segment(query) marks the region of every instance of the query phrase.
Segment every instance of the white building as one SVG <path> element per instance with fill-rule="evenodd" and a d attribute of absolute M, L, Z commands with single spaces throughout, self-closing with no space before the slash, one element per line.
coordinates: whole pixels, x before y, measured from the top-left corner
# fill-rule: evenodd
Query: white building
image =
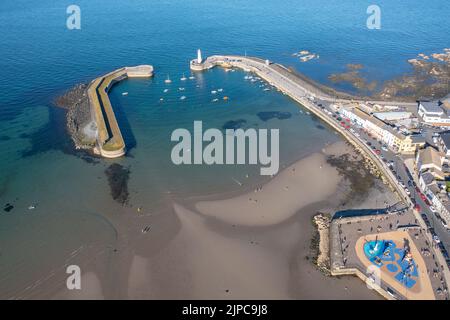
<path fill-rule="evenodd" d="M 439 150 L 448 158 L 450 158 L 450 132 L 445 132 L 440 134 L 437 140 L 437 143 L 439 147 Z"/>
<path fill-rule="evenodd" d="M 450 126 L 450 118 L 447 114 L 442 107 L 442 103 L 439 101 L 420 101 L 418 104 L 418 113 L 424 123 L 435 126 Z"/>
<path fill-rule="evenodd" d="M 442 172 L 443 157 L 442 153 L 434 149 L 434 148 L 430 146 L 424 149 L 418 151 L 416 158 L 416 166 L 417 170 L 421 173 L 427 171 L 433 175 L 435 179 L 445 180 L 445 175 L 443 171 Z"/>
<path fill-rule="evenodd" d="M 417 139 L 413 139 L 411 135 L 405 135 L 389 125 L 365 112 L 358 108 L 342 108 L 340 111 L 343 116 L 349 119 L 364 129 L 376 139 L 381 141 L 385 144 L 392 150 L 395 152 L 410 154 L 414 154 L 414 153 L 418 146 L 422 146 L 426 143 Z"/>
<path fill-rule="evenodd" d="M 433 194 L 432 203 L 435 208 L 447 226 L 450 226 L 450 199 L 446 191 L 442 190 L 443 191 L 439 192 Z"/>

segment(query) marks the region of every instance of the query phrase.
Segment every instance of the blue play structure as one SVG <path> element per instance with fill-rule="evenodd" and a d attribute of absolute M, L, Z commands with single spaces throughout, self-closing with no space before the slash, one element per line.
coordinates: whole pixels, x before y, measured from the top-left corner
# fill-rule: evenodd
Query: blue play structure
<path fill-rule="evenodd" d="M 418 277 L 417 265 L 412 258 L 408 259 L 407 254 L 403 248 L 397 248 L 395 242 L 388 240 L 377 240 L 375 241 L 369 241 L 364 244 L 364 252 L 367 258 L 375 265 L 379 267 L 385 265 L 388 272 L 395 274 L 394 278 L 407 288 L 411 288 L 416 284 Z"/>

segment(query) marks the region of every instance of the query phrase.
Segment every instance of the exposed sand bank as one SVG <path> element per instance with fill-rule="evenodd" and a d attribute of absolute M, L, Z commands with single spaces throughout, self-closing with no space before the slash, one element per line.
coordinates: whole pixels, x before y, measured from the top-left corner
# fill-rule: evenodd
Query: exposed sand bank
<path fill-rule="evenodd" d="M 66 290 L 65 283 L 67 276 L 63 269 L 50 280 L 42 283 L 33 290 L 19 295 L 32 298 L 47 297 L 51 298 L 86 299 L 376 299 L 381 298 L 369 289 L 358 279 L 353 277 L 333 278 L 324 276 L 313 264 L 311 241 L 315 231 L 311 220 L 314 215 L 325 208 L 337 208 L 349 189 L 344 176 L 326 162 L 326 153 L 340 154 L 343 150 L 337 143 L 325 148 L 324 152 L 314 154 L 299 161 L 284 170 L 262 187 L 262 192 L 249 192 L 226 199 L 202 201 L 167 198 L 168 210 L 159 212 L 137 212 L 135 207 L 119 207 L 119 203 L 111 202 L 111 212 L 121 212 L 104 218 L 115 227 L 116 235 L 106 244 L 101 244 L 93 250 L 104 253 L 98 254 L 84 249 L 70 260 L 70 264 L 80 265 L 82 272 L 82 290 L 78 292 Z M 211 207 L 208 213 L 196 212 L 197 203 L 209 203 Z M 227 217 L 224 208 L 237 210 Z M 146 233 L 141 232 L 145 226 L 150 226 L 150 231 Z M 255 203 L 248 201 L 250 197 L 260 199 Z M 216 204 L 229 201 L 224 207 Z M 110 197 L 106 193 L 104 202 Z M 251 213 L 244 215 L 239 212 Z"/>
<path fill-rule="evenodd" d="M 301 208 L 319 201 L 324 200 L 335 193 L 339 182 L 342 178 L 334 168 L 326 162 L 326 157 L 321 153 L 316 153 L 295 163 L 281 172 L 259 190 L 254 192 L 249 192 L 230 199 L 211 201 L 203 201 L 196 204 L 197 210 L 204 215 L 216 218 L 227 223 L 246 226 L 265 226 L 279 223 L 291 217 Z"/>

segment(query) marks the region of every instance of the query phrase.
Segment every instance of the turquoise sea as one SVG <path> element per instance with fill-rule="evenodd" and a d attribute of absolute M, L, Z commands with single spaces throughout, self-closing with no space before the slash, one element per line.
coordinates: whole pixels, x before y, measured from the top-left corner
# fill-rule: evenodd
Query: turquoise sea
<path fill-rule="evenodd" d="M 189 62 L 200 47 L 205 56 L 216 54 L 246 54 L 266 58 L 293 67 L 320 82 L 331 85 L 327 78 L 331 73 L 344 71 L 347 63 L 364 64 L 364 76 L 380 81 L 390 79 L 410 70 L 407 60 L 421 53 L 439 52 L 450 46 L 448 19 L 450 4 L 447 0 L 422 1 L 416 0 L 403 1 L 377 0 L 382 11 L 381 30 L 368 30 L 366 9 L 373 1 L 335 0 L 264 0 L 230 1 L 200 0 L 127 1 L 115 0 L 76 0 L 81 10 L 81 30 L 67 30 L 66 25 L 66 9 L 73 1 L 31 0 L 0 1 L 0 94 L 0 235 L 0 298 L 24 295 L 27 287 L 39 286 L 36 280 L 45 278 L 69 260 L 76 251 L 108 245 L 117 235 L 109 220 L 124 219 L 122 206 L 112 200 L 104 170 L 112 163 L 119 163 L 130 169 L 128 208 L 144 207 L 152 213 L 164 208 L 169 200 L 233 191 L 238 187 L 236 180 L 253 186 L 263 181 L 256 166 L 174 166 L 170 160 L 170 133 L 176 128 L 192 129 L 193 120 L 202 120 L 205 127 L 221 128 L 227 121 L 245 119 L 245 128 L 280 128 L 280 155 L 282 167 L 339 139 L 316 119 L 299 111 L 297 104 L 274 90 L 266 92 L 259 85 L 245 80 L 243 71 L 228 72 L 218 69 L 195 75 L 195 80 L 179 81 L 183 74 L 190 77 Z M 90 163 L 75 152 L 65 129 L 65 111 L 52 107 L 52 100 L 76 84 L 85 83 L 116 68 L 151 63 L 155 68 L 155 78 L 127 80 L 114 87 L 110 95 L 130 149 L 127 157 L 117 160 L 100 160 Z M 290 112 L 290 119 L 262 121 L 256 114 L 262 111 Z M 321 56 L 304 64 L 291 54 L 306 49 Z M 210 91 L 223 88 L 216 103 Z M 174 82 L 170 86 L 163 83 L 168 74 Z M 7 203 L 14 207 L 9 212 L 2 209 Z M 220 98 L 225 95 L 230 98 L 227 103 Z M 29 205 L 36 205 L 36 210 L 28 210 Z M 350 90 L 343 84 L 339 89 Z"/>

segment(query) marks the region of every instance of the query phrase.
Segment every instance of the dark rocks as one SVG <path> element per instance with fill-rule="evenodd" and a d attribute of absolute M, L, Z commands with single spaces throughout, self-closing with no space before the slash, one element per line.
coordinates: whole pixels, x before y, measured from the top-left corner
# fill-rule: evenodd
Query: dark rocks
<path fill-rule="evenodd" d="M 87 84 L 79 84 L 55 100 L 56 106 L 67 109 L 67 113 L 66 117 L 67 123 L 67 128 L 77 149 L 92 149 L 95 145 L 95 138 L 91 136 L 87 136 L 83 129 L 89 125 L 92 121 L 88 96 L 87 92 L 88 86 Z"/>
<path fill-rule="evenodd" d="M 267 111 L 265 112 L 261 112 L 257 113 L 257 115 L 261 120 L 265 122 L 271 119 L 276 118 L 280 120 L 288 119 L 291 118 L 292 114 L 289 112 L 271 111 Z"/>
<path fill-rule="evenodd" d="M 222 127 L 224 130 L 229 129 L 231 129 L 235 130 L 243 127 L 247 122 L 245 119 L 239 119 L 237 120 L 231 120 L 226 122 Z"/>
<path fill-rule="evenodd" d="M 123 205 L 127 204 L 129 195 L 128 188 L 128 183 L 130 171 L 129 168 L 126 168 L 119 164 L 115 163 L 108 167 L 105 171 L 106 176 L 107 176 L 111 194 L 112 198 Z"/>
<path fill-rule="evenodd" d="M 9 203 L 7 203 L 6 205 L 5 203 L 4 210 L 4 211 L 9 212 L 15 207 L 11 204 Z"/>

